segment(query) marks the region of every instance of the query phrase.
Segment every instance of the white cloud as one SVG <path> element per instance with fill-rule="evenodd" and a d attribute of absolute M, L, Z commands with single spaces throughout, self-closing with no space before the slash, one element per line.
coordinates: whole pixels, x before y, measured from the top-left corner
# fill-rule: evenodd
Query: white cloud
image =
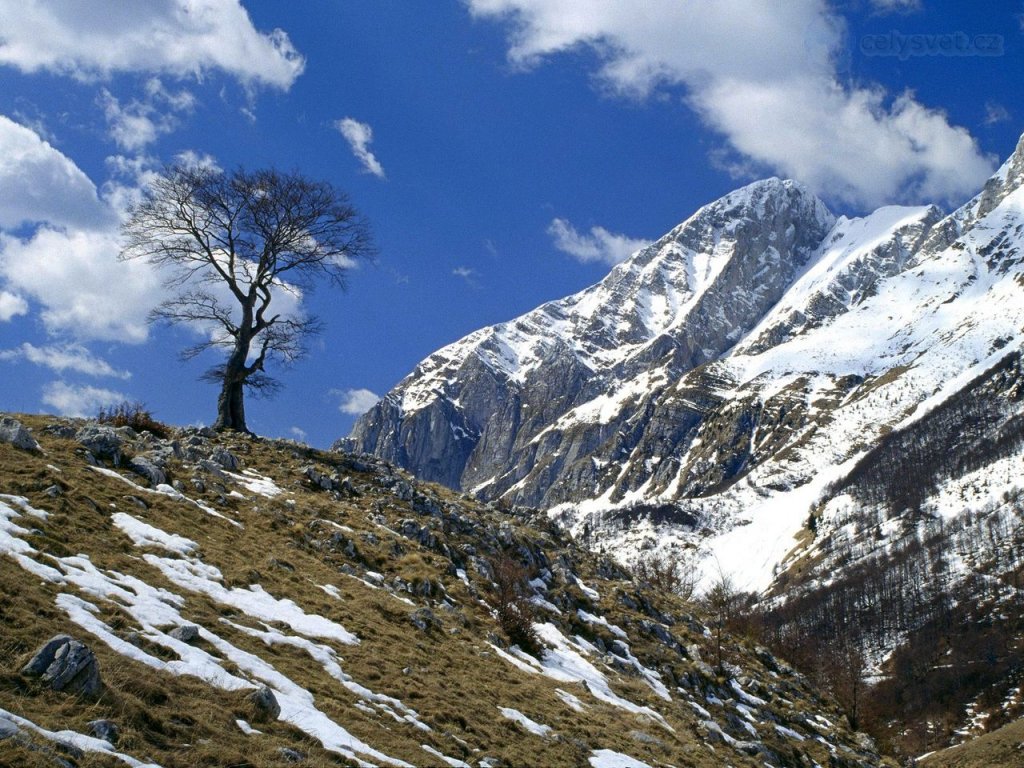
<path fill-rule="evenodd" d="M 158 78 L 151 78 L 146 84 L 144 100 L 134 99 L 125 106 L 107 89 L 102 89 L 99 101 L 108 124 L 111 137 L 121 149 L 138 152 L 157 139 L 160 135 L 172 132 L 178 125 L 177 113 L 189 112 L 194 108 L 195 98 L 188 90 L 173 92 L 167 90 Z"/>
<path fill-rule="evenodd" d="M 91 228 L 109 226 L 114 218 L 109 208 L 99 199 L 95 185 L 72 161 L 32 130 L 0 114 L 0 227 L 16 227 L 22 223 L 47 221 L 58 225 Z"/>
<path fill-rule="evenodd" d="M 357 389 L 332 390 L 331 394 L 339 396 L 341 400 L 338 407 L 340 412 L 350 415 L 359 416 L 370 410 L 381 398 L 373 392 L 364 388 Z"/>
<path fill-rule="evenodd" d="M 348 117 L 335 122 L 335 126 L 347 141 L 353 153 L 363 166 L 364 170 L 381 179 L 386 178 L 383 167 L 369 148 L 373 135 L 371 126 Z"/>
<path fill-rule="evenodd" d="M 34 132 L 0 114 L 0 228 L 13 229 L 27 222 L 39 225 L 22 236 L 0 232 L 0 317 L 26 313 L 28 299 L 41 305 L 41 318 L 48 331 L 81 341 L 95 339 L 140 342 L 147 337 L 146 314 L 161 297 L 161 285 L 154 270 L 146 264 L 119 263 L 119 210 L 133 198 L 138 182 L 148 174 L 141 163 L 125 161 L 126 167 L 118 172 L 133 174 L 129 185 L 113 182 L 105 186 L 102 198 L 91 180 L 68 158 Z"/>
<path fill-rule="evenodd" d="M 294 439 L 300 442 L 305 442 L 308 436 L 307 432 L 301 428 L 296 426 L 294 426 L 289 429 L 289 434 L 291 434 Z"/>
<path fill-rule="evenodd" d="M 0 322 L 5 322 L 10 321 L 13 317 L 27 314 L 29 309 L 28 304 L 23 298 L 15 294 L 0 290 Z"/>
<path fill-rule="evenodd" d="M 213 156 L 207 153 L 200 153 L 190 149 L 178 153 L 175 157 L 175 162 L 182 165 L 192 168 L 219 171 L 223 170 Z"/>
<path fill-rule="evenodd" d="M 27 342 L 14 349 L 0 350 L 0 360 L 9 361 L 24 360 L 50 369 L 58 373 L 69 370 L 91 376 L 127 379 L 132 375 L 128 372 L 115 369 L 108 362 L 97 357 L 84 347 L 77 344 L 69 344 L 39 347 Z"/>
<path fill-rule="evenodd" d="M 984 122 L 987 125 L 996 124 L 1010 120 L 1012 116 L 1006 107 L 996 102 L 989 101 L 985 103 L 986 114 Z"/>
<path fill-rule="evenodd" d="M 16 0 L 0 0 L 0 18 L 4 19 L 3 34 L 0 38 L 0 64 L 7 64 L 29 73 L 46 70 L 85 79 L 107 77 L 116 72 L 148 72 L 200 77 L 209 70 L 223 70 L 247 84 L 261 84 L 287 90 L 304 69 L 304 59 L 294 48 L 285 32 L 279 29 L 266 33 L 257 31 L 239 0 L 153 0 L 126 2 L 122 0 L 93 0 L 87 3 L 72 2 L 26 3 Z"/>
<path fill-rule="evenodd" d="M 636 251 L 648 245 L 650 241 L 630 238 L 623 235 L 612 233 L 600 226 L 592 227 L 588 233 L 580 233 L 566 219 L 556 218 L 551 223 L 547 231 L 553 239 L 556 248 L 583 263 L 596 262 L 614 265 L 623 261 Z"/>
<path fill-rule="evenodd" d="M 797 0 L 768 4 L 755 0 L 725 0 L 713 3 L 683 3 L 676 0 L 645 0 L 642 13 L 628 0 L 466 0 L 474 15 L 505 20 L 511 27 L 509 58 L 520 67 L 534 66 L 552 55 L 588 48 L 600 57 L 599 80 L 613 93 L 641 99 L 660 89 L 683 86 L 687 100 L 707 124 L 723 136 L 734 153 L 764 169 L 800 179 L 825 196 L 868 207 L 894 201 L 954 201 L 977 189 L 994 167 L 994 160 L 984 155 L 966 129 L 951 125 L 945 114 L 921 105 L 910 92 L 892 97 L 879 88 L 844 84 L 836 73 L 836 62 L 842 50 L 844 24 L 824 0 Z"/>
<path fill-rule="evenodd" d="M 49 333 L 64 335 L 79 340 L 101 340 L 139 343 L 147 339 L 147 313 L 162 297 L 161 281 L 150 265 L 140 262 L 121 262 L 117 261 L 120 245 L 116 232 L 66 231 L 43 227 L 26 240 L 0 234 L 0 274 L 9 288 L 42 304 L 41 318 Z"/>
<path fill-rule="evenodd" d="M 59 414 L 67 416 L 84 417 L 95 415 L 102 406 L 103 408 L 123 402 L 129 399 L 122 393 L 107 389 L 88 386 L 82 386 L 70 385 L 62 381 L 56 381 L 46 385 L 43 390 L 42 403 L 51 407 Z"/>

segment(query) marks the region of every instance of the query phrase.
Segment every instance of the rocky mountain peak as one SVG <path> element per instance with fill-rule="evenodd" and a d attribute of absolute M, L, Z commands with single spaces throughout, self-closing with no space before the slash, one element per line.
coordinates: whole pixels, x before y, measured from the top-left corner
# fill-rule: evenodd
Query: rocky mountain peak
<path fill-rule="evenodd" d="M 996 207 L 1010 194 L 1024 185 L 1024 135 L 1022 135 L 1014 152 L 991 178 L 986 183 L 980 195 L 976 198 L 977 204 L 976 217 L 980 218 L 986 215 Z"/>

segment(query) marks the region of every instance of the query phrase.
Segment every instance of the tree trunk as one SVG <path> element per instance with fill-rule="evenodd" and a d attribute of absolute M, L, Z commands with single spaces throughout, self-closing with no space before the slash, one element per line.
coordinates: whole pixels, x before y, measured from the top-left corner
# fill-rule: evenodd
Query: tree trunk
<path fill-rule="evenodd" d="M 218 400 L 218 411 L 214 429 L 221 430 L 228 429 L 241 432 L 248 432 L 245 420 L 244 407 L 244 382 L 230 379 L 225 377 Z"/>
<path fill-rule="evenodd" d="M 236 342 L 233 350 L 224 367 L 222 386 L 218 401 L 218 410 L 214 429 L 221 430 L 228 429 L 241 432 L 248 432 L 246 424 L 244 406 L 244 387 L 247 376 L 245 363 L 248 355 L 249 339 L 241 336 Z"/>

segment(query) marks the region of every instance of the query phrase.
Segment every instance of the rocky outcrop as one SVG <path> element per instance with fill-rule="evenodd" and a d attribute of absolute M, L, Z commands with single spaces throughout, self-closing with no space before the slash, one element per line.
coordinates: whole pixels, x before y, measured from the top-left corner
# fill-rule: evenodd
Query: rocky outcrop
<path fill-rule="evenodd" d="M 96 459 L 111 460 L 115 465 L 120 463 L 124 446 L 125 436 L 117 430 L 111 427 L 99 424 L 88 424 L 79 429 L 74 438 Z"/>
<path fill-rule="evenodd" d="M 41 646 L 26 665 L 22 668 L 22 674 L 29 677 L 38 677 L 54 690 L 91 697 L 98 695 L 102 688 L 98 666 L 95 656 L 87 646 L 67 635 L 57 635 Z"/>
<path fill-rule="evenodd" d="M 5 416 L 0 419 L 0 442 L 10 444 L 21 450 L 37 452 L 41 449 L 38 443 L 18 420 Z"/>

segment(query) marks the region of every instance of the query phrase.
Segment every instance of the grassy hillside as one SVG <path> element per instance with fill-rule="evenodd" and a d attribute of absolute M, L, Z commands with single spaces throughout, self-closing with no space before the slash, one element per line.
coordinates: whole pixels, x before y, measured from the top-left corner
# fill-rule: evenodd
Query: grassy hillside
<path fill-rule="evenodd" d="M 934 753 L 918 761 L 920 768 L 992 768 L 996 766 L 1017 766 L 1024 765 L 1024 718 L 972 740 L 964 744 Z"/>
<path fill-rule="evenodd" d="M 450 766 L 868 766 L 884 764 L 865 737 L 851 732 L 842 713 L 783 662 L 746 643 L 726 638 L 719 667 L 714 634 L 680 599 L 631 580 L 626 573 L 567 542 L 541 517 L 494 508 L 413 479 L 376 460 L 316 451 L 290 442 L 171 429 L 165 439 L 127 429 L 82 433 L 84 422 L 19 415 L 42 449 L 34 452 L 0 442 L 0 711 L 0 748 L 0 765 L 163 766 L 383 765 Z M 84 642 L 96 655 L 104 688 L 92 698 L 57 691 L 20 671 L 39 644 L 62 632 Z M 120 731 L 116 746 L 83 737 L 96 719 L 111 720 Z M 260 711 L 248 698 L 261 685 L 270 686 L 282 710 L 276 717 Z M 182 641 L 171 632 L 184 625 L 198 627 L 198 637 Z"/>

